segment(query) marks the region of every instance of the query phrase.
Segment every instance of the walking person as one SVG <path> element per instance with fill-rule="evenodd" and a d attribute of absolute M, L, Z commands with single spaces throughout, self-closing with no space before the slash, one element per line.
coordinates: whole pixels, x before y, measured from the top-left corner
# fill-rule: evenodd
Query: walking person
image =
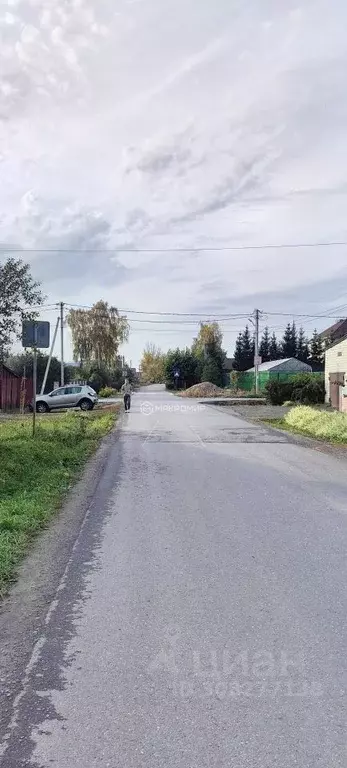
<path fill-rule="evenodd" d="M 128 379 L 126 378 L 124 383 L 122 386 L 122 391 L 124 395 L 124 405 L 125 411 L 129 411 L 130 410 L 131 402 L 131 397 L 132 389 Z"/>

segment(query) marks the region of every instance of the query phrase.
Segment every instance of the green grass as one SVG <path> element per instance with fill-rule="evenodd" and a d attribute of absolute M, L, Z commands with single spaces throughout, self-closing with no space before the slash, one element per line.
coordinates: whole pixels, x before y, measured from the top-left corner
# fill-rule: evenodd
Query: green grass
<path fill-rule="evenodd" d="M 117 415 L 117 407 L 85 414 L 75 413 L 38 417 L 36 435 L 32 438 L 32 424 L 31 417 L 0 422 L 0 597 L 4 592 L 7 584 L 14 578 L 17 565 L 27 549 L 31 541 L 48 522 L 61 503 L 64 496 L 78 476 L 87 459 L 95 450 L 100 439 L 112 429 Z"/>
<path fill-rule="evenodd" d="M 281 428 L 294 433 L 303 435 L 334 444 L 347 444 L 347 414 L 334 411 L 326 411 L 308 406 L 298 406 L 290 410 L 283 419 L 265 420 L 273 426 Z"/>

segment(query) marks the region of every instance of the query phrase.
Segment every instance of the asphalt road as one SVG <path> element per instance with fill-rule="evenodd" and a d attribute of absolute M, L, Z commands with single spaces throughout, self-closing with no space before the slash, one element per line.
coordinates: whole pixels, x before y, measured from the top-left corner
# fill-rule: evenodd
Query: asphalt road
<path fill-rule="evenodd" d="M 294 443 L 291 438 L 241 420 L 230 413 L 151 390 L 134 395 L 131 412 L 124 416 L 120 436 L 114 443 L 66 569 L 28 663 L 13 708 L 11 725 L 2 746 L 2 764 L 7 768 L 30 766 L 37 768 L 317 768 L 346 767 L 346 601 L 347 487 L 346 464 Z"/>

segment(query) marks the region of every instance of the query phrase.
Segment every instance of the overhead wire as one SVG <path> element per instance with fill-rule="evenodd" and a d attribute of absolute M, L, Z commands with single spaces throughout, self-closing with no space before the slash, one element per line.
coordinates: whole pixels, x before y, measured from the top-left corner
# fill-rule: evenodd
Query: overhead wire
<path fill-rule="evenodd" d="M 335 241 L 325 241 L 290 243 L 247 245 L 199 246 L 183 247 L 179 246 L 173 247 L 131 248 L 127 247 L 103 248 L 84 248 L 80 249 L 72 248 L 17 248 L 10 246 L 6 247 L 0 246 L 0 252 L 7 253 L 89 253 L 95 254 L 100 253 L 181 253 L 226 252 L 231 251 L 284 249 L 342 247 L 347 245 L 347 241 L 343 240 L 337 240 Z"/>

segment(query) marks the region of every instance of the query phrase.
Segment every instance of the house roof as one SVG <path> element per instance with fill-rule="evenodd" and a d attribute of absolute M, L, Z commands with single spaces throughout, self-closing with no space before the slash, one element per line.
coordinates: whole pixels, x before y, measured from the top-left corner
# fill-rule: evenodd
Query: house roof
<path fill-rule="evenodd" d="M 329 345 L 326 351 L 327 352 L 334 347 L 342 343 L 347 341 L 347 333 L 346 333 L 341 337 L 339 338 Z"/>
<path fill-rule="evenodd" d="M 346 331 L 347 329 L 347 318 L 342 318 L 339 320 L 331 326 L 319 334 L 320 338 L 324 339 L 327 338 L 333 337 L 340 331 L 344 330 L 344 326 L 346 326 Z"/>
<path fill-rule="evenodd" d="M 275 368 L 284 363 L 291 362 L 289 361 L 295 360 L 295 364 L 296 363 L 300 362 L 295 358 L 283 358 L 285 359 L 281 359 L 265 362 L 263 363 L 258 366 L 258 371 L 260 372 L 264 372 L 269 371 Z M 255 367 L 253 367 L 248 371 L 250 372 L 255 371 Z"/>

